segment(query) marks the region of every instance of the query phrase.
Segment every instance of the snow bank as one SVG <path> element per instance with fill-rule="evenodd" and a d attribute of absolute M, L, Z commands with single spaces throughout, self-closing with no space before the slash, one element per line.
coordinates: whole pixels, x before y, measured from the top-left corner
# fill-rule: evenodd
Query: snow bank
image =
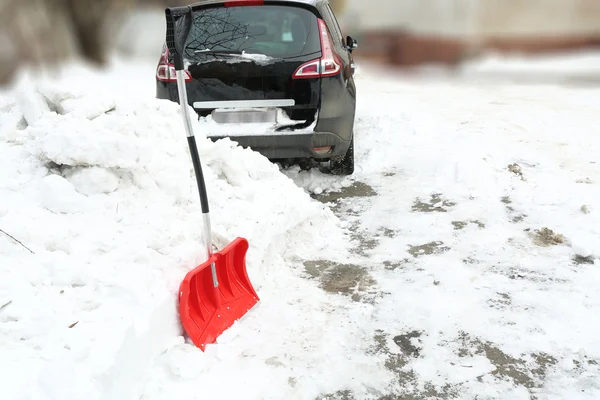
<path fill-rule="evenodd" d="M 221 387 L 231 373 L 231 362 L 244 354 L 269 369 L 260 356 L 299 357 L 307 343 L 328 352 L 342 347 L 351 352 L 362 344 L 336 341 L 334 329 L 324 341 L 320 324 L 329 317 L 326 294 L 301 277 L 291 260 L 322 251 L 337 253 L 343 250 L 338 221 L 329 210 L 311 198 L 263 157 L 226 139 L 213 144 L 203 136 L 198 122 L 195 127 L 209 192 L 215 242 L 220 247 L 238 236 L 246 237 L 252 245 L 247 258 L 249 275 L 262 300 L 243 323 L 236 324 L 222 339 L 228 346 L 209 350 L 206 356 L 182 340 L 176 305 L 177 287 L 186 272 L 204 260 L 202 237 L 202 218 L 178 104 L 140 96 L 120 96 L 118 80 L 66 73 L 70 81 L 58 80 L 33 86 L 26 76 L 12 92 L 0 95 L 0 228 L 23 245 L 0 232 L 0 356 L 3 399 L 139 399 L 157 356 L 170 348 L 171 367 L 186 373 L 186 363 L 206 363 L 204 368 L 219 372 L 205 377 Z M 333 370 L 354 365 L 339 355 L 328 364 Z M 297 385 L 317 395 L 320 389 L 308 377 Z M 288 345 L 259 332 L 278 334 Z M 378 381 L 364 372 L 357 381 Z M 258 390 L 271 386 L 265 374 Z M 319 382 L 327 389 L 328 383 L 326 373 Z M 225 374 L 219 361 L 227 358 Z M 344 313 L 336 315 L 343 327 Z M 306 363 L 316 363 L 316 358 L 306 357 Z M 283 347 L 275 350 L 269 342 Z"/>

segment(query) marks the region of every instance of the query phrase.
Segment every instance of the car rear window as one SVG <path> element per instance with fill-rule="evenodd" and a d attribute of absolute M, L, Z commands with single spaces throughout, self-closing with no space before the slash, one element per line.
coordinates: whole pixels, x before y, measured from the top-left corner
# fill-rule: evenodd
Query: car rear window
<path fill-rule="evenodd" d="M 280 58 L 289 58 L 319 53 L 321 51 L 316 16 L 308 10 L 300 7 L 272 5 L 263 5 L 259 6 L 221 7 L 203 9 L 194 11 L 191 31 L 186 42 L 185 56 L 189 61 L 199 61 L 206 58 L 209 52 L 243 52 L 263 55 Z"/>

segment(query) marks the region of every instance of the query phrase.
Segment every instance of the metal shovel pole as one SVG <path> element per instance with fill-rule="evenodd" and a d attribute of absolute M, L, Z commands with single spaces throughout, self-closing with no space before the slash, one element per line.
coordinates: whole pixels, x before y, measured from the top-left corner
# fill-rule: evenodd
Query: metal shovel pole
<path fill-rule="evenodd" d="M 208 260 L 212 255 L 212 235 L 207 192 L 197 147 L 190 116 L 185 79 L 183 56 L 184 45 L 191 28 L 192 18 L 191 9 L 188 5 L 184 7 L 179 7 L 167 8 L 165 11 L 167 26 L 166 40 L 169 51 L 173 56 L 176 74 L 180 108 L 196 178 L 199 193 L 204 225 L 203 233 Z M 214 288 L 218 287 L 218 283 L 215 264 L 211 263 L 211 269 Z M 181 26 L 181 32 L 176 35 L 175 31 L 177 18 Z"/>

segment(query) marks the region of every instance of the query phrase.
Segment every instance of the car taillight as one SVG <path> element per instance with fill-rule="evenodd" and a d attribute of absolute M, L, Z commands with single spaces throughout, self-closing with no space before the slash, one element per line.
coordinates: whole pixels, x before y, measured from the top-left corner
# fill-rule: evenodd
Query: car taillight
<path fill-rule="evenodd" d="M 318 18 L 319 31 L 322 53 L 322 57 L 318 59 L 312 60 L 300 66 L 293 75 L 293 79 L 312 78 L 317 78 L 337 75 L 341 71 L 342 65 L 342 61 L 338 54 L 336 54 L 333 47 L 333 43 L 326 24 L 324 20 Z"/>
<path fill-rule="evenodd" d="M 174 65 L 168 62 L 169 52 L 168 48 L 165 46 L 157 67 L 156 74 L 156 80 L 163 82 L 176 82 L 176 71 Z M 186 75 L 185 80 L 187 82 L 192 81 L 192 78 L 188 71 L 184 71 Z"/>

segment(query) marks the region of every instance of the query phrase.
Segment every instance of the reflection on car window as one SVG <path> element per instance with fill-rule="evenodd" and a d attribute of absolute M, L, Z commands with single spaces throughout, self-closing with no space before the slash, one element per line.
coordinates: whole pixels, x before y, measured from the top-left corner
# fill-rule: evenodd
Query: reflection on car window
<path fill-rule="evenodd" d="M 329 19 L 331 20 L 333 26 L 333 30 L 332 34 L 334 38 L 338 43 L 343 44 L 344 40 L 343 39 L 343 34 L 331 7 L 327 5 L 326 9 L 329 15 Z"/>
<path fill-rule="evenodd" d="M 187 40 L 185 54 L 188 59 L 195 60 L 203 57 L 202 52 L 217 52 L 230 51 L 236 53 L 244 52 L 284 58 L 310 54 L 320 51 L 320 43 L 316 26 L 316 17 L 308 10 L 301 8 L 285 6 L 245 6 L 226 8 L 210 8 L 194 12 L 192 28 Z"/>

